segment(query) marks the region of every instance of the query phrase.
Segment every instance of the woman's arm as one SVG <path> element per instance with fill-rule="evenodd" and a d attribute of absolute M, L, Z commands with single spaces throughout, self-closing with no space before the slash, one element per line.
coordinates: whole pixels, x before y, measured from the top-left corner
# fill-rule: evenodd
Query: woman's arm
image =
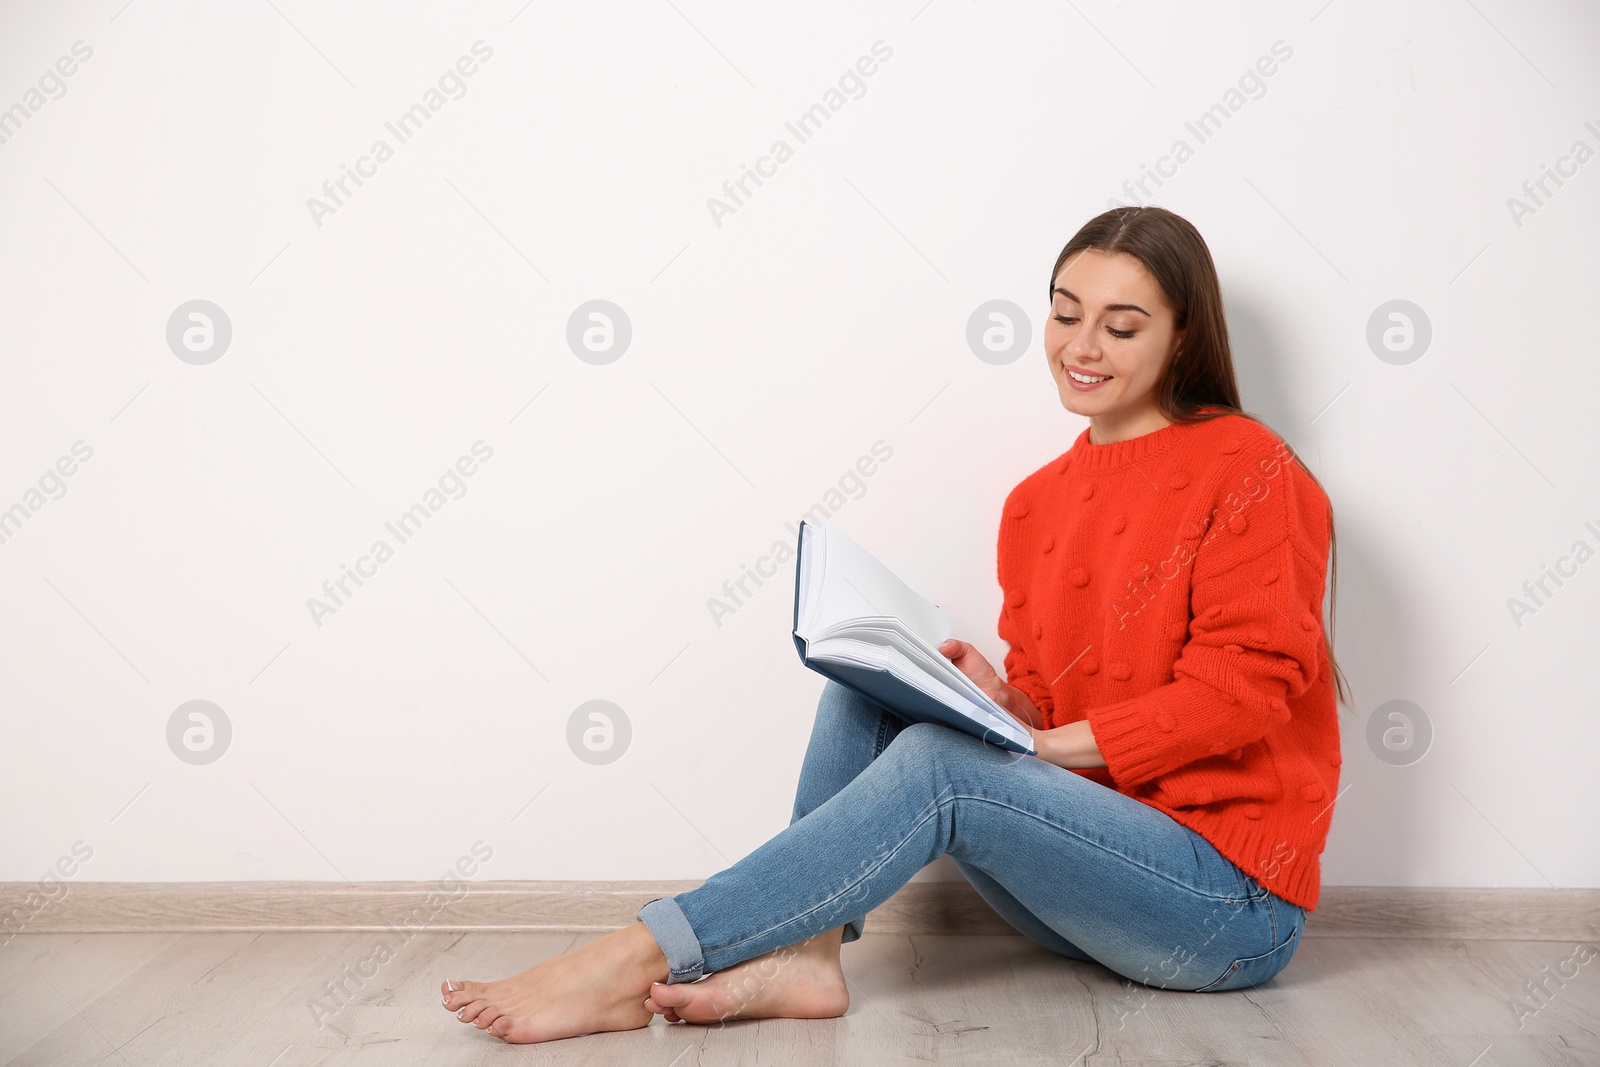
<path fill-rule="evenodd" d="M 1064 768 L 1090 768 L 1106 766 L 1087 720 L 1082 720 L 1052 729 L 1044 729 L 1043 717 L 1028 696 L 1020 689 L 1007 683 L 970 643 L 950 638 L 937 649 L 1000 706 L 1030 730 L 1038 758 Z"/>
<path fill-rule="evenodd" d="M 1039 758 L 1060 767 L 1071 769 L 1102 768 L 1107 765 L 1096 743 L 1088 720 L 1080 720 L 1049 730 L 1033 730 L 1034 744 Z"/>

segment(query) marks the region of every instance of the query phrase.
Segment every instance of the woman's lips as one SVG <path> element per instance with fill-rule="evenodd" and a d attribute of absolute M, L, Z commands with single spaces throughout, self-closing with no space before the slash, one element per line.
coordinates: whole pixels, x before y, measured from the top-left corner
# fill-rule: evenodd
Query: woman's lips
<path fill-rule="evenodd" d="M 1073 373 L 1084 373 L 1068 366 L 1066 377 L 1074 390 L 1082 392 L 1092 391 L 1104 385 L 1106 381 L 1112 380 L 1112 376 L 1103 376 L 1102 380 L 1089 383 L 1080 382 L 1073 377 Z"/>

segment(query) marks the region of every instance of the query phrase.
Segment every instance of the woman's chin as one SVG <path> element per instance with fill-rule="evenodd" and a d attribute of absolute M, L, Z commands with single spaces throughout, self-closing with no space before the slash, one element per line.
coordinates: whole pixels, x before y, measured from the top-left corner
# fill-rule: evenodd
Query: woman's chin
<path fill-rule="evenodd" d="M 1061 403 L 1066 410 L 1073 414 L 1083 417 L 1088 417 L 1096 411 L 1094 403 L 1068 386 L 1060 386 L 1059 390 Z"/>

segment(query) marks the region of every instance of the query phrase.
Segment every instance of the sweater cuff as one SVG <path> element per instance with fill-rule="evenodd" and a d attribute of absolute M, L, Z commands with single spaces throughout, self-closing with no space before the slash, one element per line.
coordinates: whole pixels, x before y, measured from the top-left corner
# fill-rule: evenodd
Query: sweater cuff
<path fill-rule="evenodd" d="M 1084 715 L 1109 772 L 1119 789 L 1127 790 L 1160 776 L 1169 769 L 1212 754 L 1195 746 L 1192 738 L 1179 734 L 1179 724 L 1197 705 L 1228 700 L 1226 695 L 1195 679 L 1181 676 L 1174 682 L 1134 697 L 1087 709 Z M 1176 748 L 1197 750 L 1177 752 Z"/>

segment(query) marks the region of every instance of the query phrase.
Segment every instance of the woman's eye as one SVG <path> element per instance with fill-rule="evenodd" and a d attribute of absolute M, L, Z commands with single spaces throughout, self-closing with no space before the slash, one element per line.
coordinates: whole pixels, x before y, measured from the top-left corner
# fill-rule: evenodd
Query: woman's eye
<path fill-rule="evenodd" d="M 1124 331 L 1107 327 L 1108 331 L 1115 337 L 1122 339 L 1127 339 L 1132 337 L 1136 331 L 1130 330 Z M 1053 316 L 1057 321 L 1067 325 L 1075 323 L 1079 320 L 1075 317 L 1057 314 Z"/>

